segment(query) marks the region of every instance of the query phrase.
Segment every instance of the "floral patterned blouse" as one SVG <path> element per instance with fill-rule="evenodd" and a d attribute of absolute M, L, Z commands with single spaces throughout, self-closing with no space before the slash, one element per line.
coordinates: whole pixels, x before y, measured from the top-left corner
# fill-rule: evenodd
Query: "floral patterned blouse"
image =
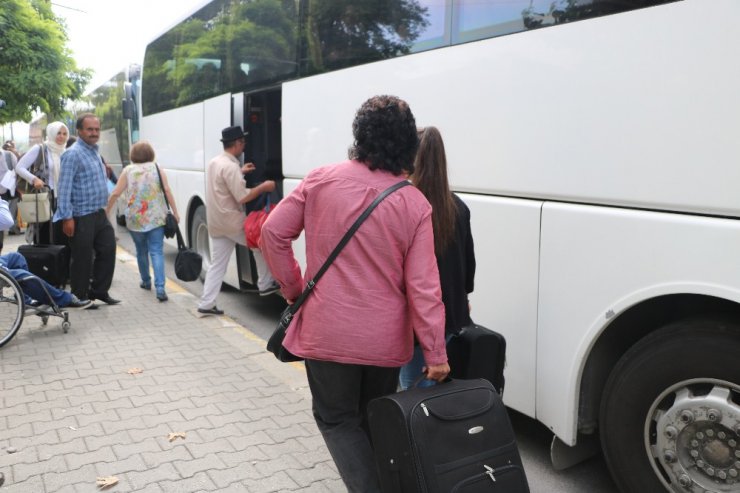
<path fill-rule="evenodd" d="M 127 182 L 127 194 L 126 225 L 129 230 L 143 232 L 164 226 L 167 210 L 155 163 L 148 162 L 139 164 L 133 162 L 124 168 L 122 174 L 126 174 Z"/>

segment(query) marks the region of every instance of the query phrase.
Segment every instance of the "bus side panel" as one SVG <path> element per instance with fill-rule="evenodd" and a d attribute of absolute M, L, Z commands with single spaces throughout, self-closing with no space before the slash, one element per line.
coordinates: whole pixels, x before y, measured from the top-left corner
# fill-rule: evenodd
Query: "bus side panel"
<path fill-rule="evenodd" d="M 198 171 L 203 171 L 204 143 L 203 137 L 204 131 L 203 103 L 197 103 L 185 107 L 144 117 L 141 121 L 141 138 L 150 142 L 154 148 L 157 160 L 165 169 L 174 169 Z M 221 138 L 219 134 L 215 139 Z"/>
<path fill-rule="evenodd" d="M 537 418 L 551 428 L 564 442 L 574 444 L 576 436 L 578 393 L 583 366 L 595 341 L 611 319 L 643 300 L 674 293 L 693 293 L 740 301 L 740 220 L 736 220 L 569 204 L 547 203 L 543 206 L 540 271 L 539 323 L 537 337 Z"/>
<path fill-rule="evenodd" d="M 459 194 L 471 210 L 471 228 L 473 232 L 477 265 L 474 291 L 470 297 L 472 319 L 477 323 L 503 334 L 507 341 L 504 400 L 506 404 L 530 416 L 535 417 L 536 363 L 537 291 L 541 202 L 463 194 Z"/>

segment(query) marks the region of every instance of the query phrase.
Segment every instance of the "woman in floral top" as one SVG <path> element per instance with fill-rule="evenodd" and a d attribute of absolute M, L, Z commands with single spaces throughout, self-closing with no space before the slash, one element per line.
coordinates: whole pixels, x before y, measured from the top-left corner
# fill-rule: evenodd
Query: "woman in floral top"
<path fill-rule="evenodd" d="M 162 188 L 157 171 L 154 149 L 147 141 L 140 141 L 132 146 L 130 152 L 131 164 L 124 168 L 115 187 L 110 195 L 106 212 L 110 212 L 117 199 L 125 189 L 127 195 L 126 224 L 135 243 L 138 266 L 141 278 L 140 288 L 151 290 L 151 280 L 149 264 L 150 256 L 154 274 L 154 283 L 158 301 L 167 301 L 167 296 L 164 288 L 165 280 L 163 251 L 164 231 L 167 209 L 164 198 L 163 187 L 175 218 L 179 224 L 179 216 L 164 170 L 160 167 Z"/>

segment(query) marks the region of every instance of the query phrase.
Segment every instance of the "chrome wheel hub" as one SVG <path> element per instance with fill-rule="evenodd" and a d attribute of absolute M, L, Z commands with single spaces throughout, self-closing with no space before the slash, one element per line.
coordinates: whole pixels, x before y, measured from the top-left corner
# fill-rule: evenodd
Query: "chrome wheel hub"
<path fill-rule="evenodd" d="M 714 380 L 691 380 L 677 384 L 662 394 L 651 407 L 645 429 L 646 447 L 652 457 L 655 470 L 669 491 L 699 493 L 740 492 L 740 388 L 729 382 Z"/>

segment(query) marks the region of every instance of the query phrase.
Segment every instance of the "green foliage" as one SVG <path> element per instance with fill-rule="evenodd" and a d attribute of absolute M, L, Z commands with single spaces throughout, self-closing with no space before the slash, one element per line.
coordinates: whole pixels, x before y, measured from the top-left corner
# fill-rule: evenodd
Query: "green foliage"
<path fill-rule="evenodd" d="M 3 0 L 0 12 L 0 98 L 6 101 L 7 107 L 0 110 L 0 124 L 15 121 L 31 121 L 33 111 L 43 111 L 55 119 L 64 115 L 66 102 L 80 98 L 91 77 L 90 69 L 79 69 L 66 46 L 68 40 L 64 24 L 54 16 L 49 0 Z"/>

